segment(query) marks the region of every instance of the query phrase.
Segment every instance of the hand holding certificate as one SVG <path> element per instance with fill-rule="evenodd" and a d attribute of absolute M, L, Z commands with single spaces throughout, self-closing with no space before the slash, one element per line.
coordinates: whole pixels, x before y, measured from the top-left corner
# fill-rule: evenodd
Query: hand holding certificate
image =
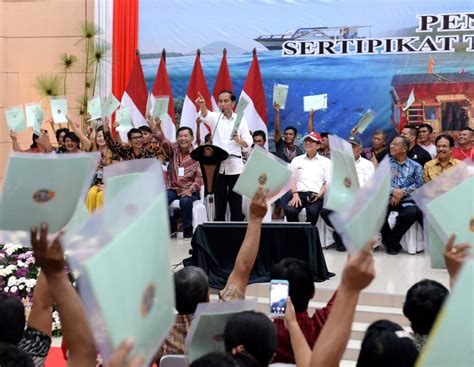
<path fill-rule="evenodd" d="M 22 106 L 15 106 L 17 107 L 6 108 L 5 111 L 6 120 L 9 128 L 11 131 L 20 132 L 25 131 L 26 129 L 25 116 Z"/>
<path fill-rule="evenodd" d="M 122 107 L 122 108 L 116 111 L 116 121 L 120 124 L 118 128 L 116 129 L 120 132 L 127 132 L 132 128 L 133 128 L 132 120 L 129 108 L 127 107 Z"/>
<path fill-rule="evenodd" d="M 66 117 L 68 113 L 68 106 L 67 99 L 64 97 L 52 97 L 50 103 L 52 116 L 55 123 L 68 123 L 68 121 Z"/>
<path fill-rule="evenodd" d="M 374 111 L 370 109 L 368 109 L 361 118 L 354 128 L 354 130 L 358 133 L 362 134 L 374 119 L 376 115 Z"/>
<path fill-rule="evenodd" d="M 306 112 L 310 112 L 311 110 L 315 110 L 327 109 L 327 103 L 328 95 L 326 94 L 322 94 L 320 95 L 304 96 L 304 111 Z"/>
<path fill-rule="evenodd" d="M 240 126 L 241 120 L 242 120 L 245 108 L 248 106 L 249 102 L 246 98 L 242 97 L 241 97 L 237 106 L 235 113 L 237 114 L 236 121 L 235 121 L 231 136 L 230 137 L 231 141 L 233 139 L 235 134 L 237 134 Z"/>
<path fill-rule="evenodd" d="M 325 199 L 324 207 L 333 210 L 339 210 L 351 204 L 360 187 L 356 169 L 354 156 L 351 145 L 344 140 L 334 135 L 329 135 L 329 141 L 331 153 L 332 169 L 332 177 L 329 186 L 327 195 L 325 195 Z"/>
<path fill-rule="evenodd" d="M 280 84 L 276 83 L 275 85 L 274 83 L 273 96 L 273 104 L 278 104 L 280 107 L 280 109 L 285 109 L 285 106 L 288 94 L 288 85 Z"/>
<path fill-rule="evenodd" d="M 169 102 L 169 96 L 160 96 L 155 99 L 153 107 L 152 116 L 154 119 L 159 118 L 162 120 L 166 116 L 168 112 Z"/>
<path fill-rule="evenodd" d="M 111 116 L 117 109 L 120 105 L 120 103 L 113 94 L 111 94 L 106 98 L 102 111 L 102 116 L 103 118 Z"/>
<path fill-rule="evenodd" d="M 25 108 L 26 112 L 27 124 L 28 127 L 33 127 L 33 131 L 38 134 L 42 133 L 41 132 L 41 127 L 44 117 L 44 112 L 42 109 L 41 105 L 38 103 L 28 103 L 30 104 L 26 104 Z"/>
<path fill-rule="evenodd" d="M 253 150 L 250 158 L 246 164 L 243 171 L 240 175 L 234 187 L 234 191 L 251 199 L 253 198 L 259 186 L 270 189 L 267 195 L 269 204 L 276 200 L 282 195 L 287 192 L 297 179 L 297 171 L 292 167 L 272 154 L 257 146 Z"/>
<path fill-rule="evenodd" d="M 87 104 L 87 111 L 90 116 L 89 122 L 90 121 L 97 120 L 102 118 L 102 110 L 101 106 L 100 97 L 95 97 L 91 99 L 90 99 Z"/>
<path fill-rule="evenodd" d="M 385 220 L 390 191 L 391 174 L 388 158 L 385 158 L 376 169 L 374 175 L 363 187 L 359 189 L 351 205 L 338 212 L 331 213 L 330 217 L 335 229 L 341 236 L 344 244 L 352 254 L 356 253 L 362 249 L 381 229 Z"/>

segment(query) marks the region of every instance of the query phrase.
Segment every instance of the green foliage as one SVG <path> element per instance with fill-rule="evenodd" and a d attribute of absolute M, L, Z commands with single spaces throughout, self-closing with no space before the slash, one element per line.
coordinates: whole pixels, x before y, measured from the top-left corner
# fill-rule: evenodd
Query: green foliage
<path fill-rule="evenodd" d="M 51 75 L 41 74 L 43 75 L 38 75 L 34 82 L 34 87 L 41 96 L 44 97 L 58 96 L 60 92 L 61 79 L 61 75 Z"/>

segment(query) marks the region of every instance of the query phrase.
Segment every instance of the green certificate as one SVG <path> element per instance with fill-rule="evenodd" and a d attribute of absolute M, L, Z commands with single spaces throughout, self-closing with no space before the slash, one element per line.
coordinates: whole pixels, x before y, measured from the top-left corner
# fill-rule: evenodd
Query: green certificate
<path fill-rule="evenodd" d="M 154 103 L 152 115 L 155 120 L 158 116 L 161 120 L 168 114 L 169 100 L 169 96 L 159 96 L 155 99 Z"/>
<path fill-rule="evenodd" d="M 26 130 L 26 123 L 24 111 L 22 106 L 15 106 L 17 107 L 6 108 L 5 110 L 5 114 L 7 123 L 10 130 L 17 132 L 21 132 Z"/>
<path fill-rule="evenodd" d="M 44 116 L 44 112 L 42 109 L 41 105 L 38 103 L 28 103 L 30 104 L 26 104 L 25 108 L 26 112 L 27 126 L 33 128 L 34 132 L 39 133 L 41 132 L 41 127 L 43 120 Z"/>
<path fill-rule="evenodd" d="M 351 205 L 345 207 L 341 210 L 330 215 L 330 218 L 336 230 L 341 236 L 350 253 L 354 254 L 361 250 L 369 240 L 373 239 L 382 227 L 385 220 L 390 192 L 391 173 L 388 158 L 385 158 L 376 169 L 374 174 L 371 178 L 357 193 Z"/>
<path fill-rule="evenodd" d="M 370 109 L 368 109 L 361 118 L 357 124 L 356 127 L 358 133 L 362 134 L 374 119 L 376 115 L 375 112 Z"/>
<path fill-rule="evenodd" d="M 243 117 L 245 108 L 248 106 L 249 102 L 246 98 L 242 97 L 241 97 L 238 104 L 235 112 L 237 115 L 235 123 L 231 134 L 230 139 L 233 139 L 234 135 L 237 134 L 240 126 L 241 121 Z"/>
<path fill-rule="evenodd" d="M 52 116 L 55 123 L 66 123 L 68 122 L 66 117 L 68 112 L 68 106 L 67 99 L 64 97 L 52 97 L 50 103 Z"/>
<path fill-rule="evenodd" d="M 128 107 L 124 107 L 116 111 L 116 121 L 120 124 L 117 130 L 119 131 L 126 132 L 132 128 L 133 128 L 132 120 L 129 108 Z"/>
<path fill-rule="evenodd" d="M 280 84 L 276 83 L 275 85 L 274 83 L 273 96 L 273 104 L 277 103 L 280 107 L 280 109 L 285 109 L 286 102 L 288 94 L 288 85 Z"/>
<path fill-rule="evenodd" d="M 50 234 L 58 232 L 65 226 L 74 215 L 78 203 L 83 201 L 93 176 L 100 157 L 100 153 L 88 153 L 69 155 L 12 153 L 9 160 L 3 189 L 3 193 L 0 208 L 0 228 L 5 234 L 9 231 L 20 231 L 29 233 L 31 226 L 39 226 L 44 222 L 48 222 Z M 25 245 L 29 246 L 29 240 Z"/>
<path fill-rule="evenodd" d="M 325 199 L 324 207 L 333 210 L 339 210 L 348 205 L 350 205 L 360 187 L 357 174 L 354 157 L 350 143 L 349 143 L 338 137 L 331 134 L 329 137 L 331 153 L 332 169 L 332 176 Z"/>
<path fill-rule="evenodd" d="M 225 348 L 223 340 L 224 331 L 227 321 L 235 315 L 243 311 L 248 311 L 256 309 L 256 300 L 237 300 L 239 301 L 212 303 L 202 303 L 198 305 L 194 318 L 185 341 L 185 353 L 189 354 L 189 359 L 191 363 L 195 360 L 204 355 L 211 352 L 225 352 Z"/>
<path fill-rule="evenodd" d="M 113 94 L 110 94 L 106 99 L 103 106 L 102 111 L 102 117 L 105 118 L 111 116 L 117 109 L 120 105 L 120 103 L 117 99 Z"/>
<path fill-rule="evenodd" d="M 452 366 L 467 367 L 474 366 L 474 337 L 473 333 L 474 329 L 474 283 L 474 262 L 472 258 L 467 260 L 462 268 L 451 294 L 446 301 L 438 315 L 437 319 L 431 330 L 429 338 L 416 363 L 416 367 L 443 367 Z"/>
<path fill-rule="evenodd" d="M 102 314 L 110 345 L 114 350 L 127 337 L 132 336 L 135 341 L 131 355 L 140 354 L 150 361 L 167 335 L 174 320 L 174 288 L 171 271 L 162 271 L 170 268 L 170 255 L 169 226 L 167 206 L 166 191 L 162 191 L 152 204 L 137 217 L 94 256 L 85 262 L 84 269 L 91 285 L 93 296 Z"/>
<path fill-rule="evenodd" d="M 296 180 L 296 170 L 288 164 L 281 160 L 271 153 L 266 151 L 260 147 L 254 147 L 250 158 L 246 164 L 243 171 L 240 175 L 234 187 L 234 191 L 251 199 L 253 198 L 259 186 L 270 189 L 267 200 L 271 203 L 276 200 L 282 195 L 289 190 Z"/>
<path fill-rule="evenodd" d="M 102 118 L 102 110 L 101 106 L 100 97 L 95 97 L 91 99 L 90 99 L 87 104 L 87 111 L 90 115 L 90 119 L 89 121 L 97 120 Z"/>

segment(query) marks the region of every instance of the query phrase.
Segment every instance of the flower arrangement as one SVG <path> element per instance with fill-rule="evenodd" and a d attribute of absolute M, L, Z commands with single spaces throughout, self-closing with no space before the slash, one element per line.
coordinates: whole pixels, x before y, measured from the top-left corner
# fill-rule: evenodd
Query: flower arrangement
<path fill-rule="evenodd" d="M 24 304 L 26 317 L 28 317 L 32 305 L 33 297 L 33 292 L 39 274 L 39 270 L 35 262 L 32 249 L 16 245 L 6 244 L 4 245 L 0 244 L 0 291 L 8 294 L 20 300 Z M 61 325 L 57 311 L 53 311 L 53 336 L 61 336 Z"/>

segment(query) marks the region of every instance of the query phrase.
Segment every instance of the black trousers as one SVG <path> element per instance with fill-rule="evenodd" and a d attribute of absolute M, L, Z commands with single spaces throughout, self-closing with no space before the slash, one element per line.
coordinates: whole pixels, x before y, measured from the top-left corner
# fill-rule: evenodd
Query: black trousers
<path fill-rule="evenodd" d="M 239 176 L 240 175 L 227 175 L 219 174 L 217 180 L 214 194 L 215 196 L 215 221 L 225 221 L 225 215 L 228 202 L 229 204 L 231 216 L 230 221 L 243 221 L 242 206 L 242 196 L 233 191 L 233 188 Z"/>
<path fill-rule="evenodd" d="M 299 222 L 299 214 L 303 208 L 306 208 L 306 221 L 311 223 L 312 225 L 316 224 L 319 217 L 319 214 L 323 206 L 323 201 L 324 200 L 320 199 L 313 203 L 309 203 L 308 200 L 309 192 L 298 192 L 300 198 L 303 206 L 295 207 L 289 206 L 288 203 L 291 200 L 292 196 L 287 196 L 282 197 L 282 203 L 284 199 L 285 201 L 284 212 L 288 222 Z"/>
<path fill-rule="evenodd" d="M 413 224 L 417 221 L 422 225 L 423 221 L 422 211 L 417 206 L 413 205 L 403 207 L 401 204 L 396 206 L 388 205 L 387 218 L 391 211 L 395 211 L 399 213 L 396 219 L 396 223 L 393 229 L 391 229 L 387 221 L 385 221 L 381 231 L 382 237 L 382 241 L 385 247 L 397 250 L 400 248 L 400 241 L 403 236 Z"/>
<path fill-rule="evenodd" d="M 336 248 L 340 248 L 345 247 L 340 236 L 336 231 L 334 227 L 329 218 L 329 215 L 334 212 L 333 211 L 329 209 L 322 209 L 320 213 L 320 214 L 322 218 L 328 226 L 334 229 L 333 236 L 333 238 L 335 241 Z"/>

